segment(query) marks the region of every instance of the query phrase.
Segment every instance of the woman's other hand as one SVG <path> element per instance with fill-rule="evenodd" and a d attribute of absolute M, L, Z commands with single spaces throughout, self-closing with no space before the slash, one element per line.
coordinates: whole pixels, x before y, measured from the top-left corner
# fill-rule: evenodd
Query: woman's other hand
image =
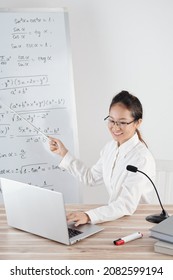
<path fill-rule="evenodd" d="M 68 214 L 67 215 L 67 222 L 75 222 L 75 226 L 79 226 L 79 225 L 88 223 L 90 220 L 89 216 L 86 213 L 82 212 L 72 212 Z"/>

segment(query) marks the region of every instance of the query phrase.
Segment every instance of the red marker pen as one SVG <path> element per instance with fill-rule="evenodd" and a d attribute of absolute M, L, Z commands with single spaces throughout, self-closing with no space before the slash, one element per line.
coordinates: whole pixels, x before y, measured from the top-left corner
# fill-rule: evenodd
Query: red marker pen
<path fill-rule="evenodd" d="M 118 246 L 118 245 L 122 245 L 128 242 L 142 237 L 143 235 L 143 234 L 139 232 L 136 232 L 132 234 L 125 237 L 123 237 L 113 241 L 114 244 Z"/>

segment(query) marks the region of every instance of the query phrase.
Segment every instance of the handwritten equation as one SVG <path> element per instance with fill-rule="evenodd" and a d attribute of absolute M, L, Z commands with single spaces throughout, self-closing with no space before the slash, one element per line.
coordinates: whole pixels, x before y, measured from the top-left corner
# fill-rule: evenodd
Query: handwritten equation
<path fill-rule="evenodd" d="M 14 111 L 7 110 L 3 111 L 5 106 L 0 105 L 0 137 L 8 137 L 12 138 L 17 137 L 25 137 L 27 143 L 31 141 L 31 136 L 37 138 L 37 141 L 35 138 L 34 142 L 38 142 L 42 141 L 45 142 L 44 137 L 37 137 L 39 133 L 38 130 L 42 131 L 45 134 L 50 136 L 53 135 L 60 135 L 61 133 L 59 127 L 41 127 L 37 125 L 38 131 L 29 124 L 39 123 L 40 121 L 49 120 L 50 114 L 54 111 L 58 111 L 59 109 L 63 110 L 67 109 L 65 103 L 65 99 L 61 98 L 44 99 L 31 101 L 25 100 L 21 102 L 16 103 L 12 102 L 10 104 L 10 108 Z M 15 132 L 13 130 L 15 124 Z M 9 123 L 5 122 L 9 120 Z M 27 127 L 26 125 L 27 122 Z"/>
<path fill-rule="evenodd" d="M 35 76 L 27 76 L 19 77 L 21 76 L 8 77 L 0 78 L 0 90 L 4 90 L 9 89 L 23 87 L 31 87 L 44 86 L 48 86 L 48 79 L 47 75 L 37 75 Z"/>
<path fill-rule="evenodd" d="M 60 170 L 61 173 L 62 171 L 58 165 L 53 165 L 46 163 L 35 163 L 33 164 L 23 165 L 19 168 L 9 169 L 11 168 L 4 169 L 0 169 L 0 175 L 11 174 L 15 174 L 13 173 L 20 174 L 39 173 L 46 172 L 53 170 Z"/>
<path fill-rule="evenodd" d="M 15 151 L 10 151 L 6 152 L 8 153 L 0 152 L 0 159 L 8 159 L 8 158 L 10 159 L 18 157 L 23 160 L 27 158 L 27 151 L 22 149 L 18 152 L 20 153 L 18 153 Z"/>
<path fill-rule="evenodd" d="M 10 108 L 15 109 L 13 110 L 26 109 L 32 110 L 34 109 L 38 110 L 39 109 L 45 109 L 57 108 L 66 109 L 65 100 L 64 98 L 54 98 L 50 99 L 46 99 L 34 100 L 30 101 L 26 100 L 22 102 L 13 103 L 12 101 L 10 104 Z"/>
<path fill-rule="evenodd" d="M 8 56 L 0 55 L 0 65 L 3 66 L 4 64 L 4 66 L 8 65 L 8 61 L 9 63 L 12 57 L 10 56 Z"/>
<path fill-rule="evenodd" d="M 11 40 L 13 41 L 11 44 L 11 48 L 14 49 L 20 49 L 24 48 L 29 49 L 40 48 L 38 49 L 45 48 L 51 48 L 53 43 L 52 36 L 53 36 L 52 25 L 53 24 L 55 23 L 53 18 L 52 17 L 44 18 L 39 17 L 41 18 L 36 17 L 31 19 L 32 18 L 26 18 L 22 17 L 24 18 L 15 18 L 14 21 L 14 26 L 11 33 Z"/>
<path fill-rule="evenodd" d="M 55 135 L 60 135 L 60 131 L 59 127 L 51 128 L 50 127 L 44 128 L 38 127 L 38 130 L 31 126 L 18 126 L 17 128 L 17 132 L 14 133 L 16 134 L 11 134 L 10 125 L 11 124 L 0 124 L 0 137 L 8 137 L 12 138 L 21 137 L 25 137 L 27 138 L 31 136 L 33 137 L 38 135 L 40 130 L 43 133 L 48 136 Z M 27 139 L 26 141 L 28 142 Z"/>

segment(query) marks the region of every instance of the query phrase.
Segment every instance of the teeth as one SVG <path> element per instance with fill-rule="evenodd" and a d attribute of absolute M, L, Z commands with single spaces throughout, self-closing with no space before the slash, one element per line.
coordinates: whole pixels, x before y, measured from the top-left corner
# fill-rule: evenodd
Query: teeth
<path fill-rule="evenodd" d="M 123 133 L 112 133 L 116 136 L 118 136 L 122 134 Z"/>

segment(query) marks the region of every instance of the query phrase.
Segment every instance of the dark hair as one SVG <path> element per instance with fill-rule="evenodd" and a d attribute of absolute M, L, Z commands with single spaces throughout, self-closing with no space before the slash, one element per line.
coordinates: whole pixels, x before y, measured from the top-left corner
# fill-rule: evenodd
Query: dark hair
<path fill-rule="evenodd" d="M 135 96 L 131 94 L 127 91 L 124 90 L 122 91 L 113 97 L 112 102 L 111 102 L 109 110 L 110 110 L 112 106 L 118 103 L 120 103 L 124 105 L 129 111 L 131 111 L 132 116 L 134 119 L 136 121 L 140 119 L 142 119 L 143 115 L 143 110 L 142 105 L 138 98 Z M 141 134 L 138 129 L 136 131 L 138 135 L 140 141 L 144 143 L 147 147 L 147 145 L 143 139 L 142 138 Z"/>

